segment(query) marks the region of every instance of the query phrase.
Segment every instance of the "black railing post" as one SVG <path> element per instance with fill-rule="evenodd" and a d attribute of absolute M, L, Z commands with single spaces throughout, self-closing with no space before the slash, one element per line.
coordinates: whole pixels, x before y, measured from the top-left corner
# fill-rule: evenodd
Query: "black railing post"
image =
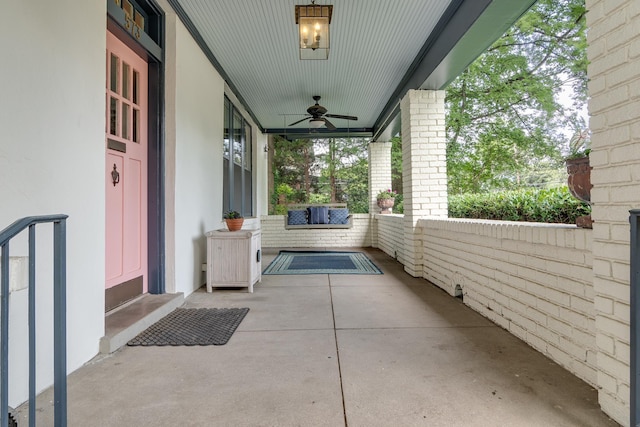
<path fill-rule="evenodd" d="M 66 219 L 54 222 L 54 396 L 55 402 L 54 409 L 55 427 L 66 427 L 67 415 L 67 386 L 66 377 L 67 373 L 66 358 Z"/>
<path fill-rule="evenodd" d="M 0 426 L 8 426 L 8 345 L 9 327 L 8 323 L 9 317 L 9 243 L 7 242 L 1 245 L 2 250 L 0 263 L 1 273 L 0 286 L 1 298 L 0 306 L 1 314 L 0 319 L 1 327 L 0 338 L 1 344 L 0 349 L 1 353 L 0 374 L 2 378 L 0 386 Z"/>
<path fill-rule="evenodd" d="M 640 405 L 638 401 L 640 394 L 638 389 L 640 385 L 638 368 L 640 367 L 640 355 L 638 351 L 638 347 L 640 339 L 639 335 L 640 313 L 639 298 L 640 274 L 640 209 L 630 210 L 630 309 L 631 313 L 630 320 L 630 397 L 631 415 L 630 413 L 631 426 L 637 426 L 640 421 Z"/>
<path fill-rule="evenodd" d="M 35 277 L 36 255 L 35 247 L 36 243 L 35 238 L 35 232 L 36 224 L 29 225 L 28 248 L 28 282 L 28 325 L 29 335 L 28 340 L 29 344 L 29 423 L 30 427 L 35 427 L 36 387 L 36 298 Z"/>

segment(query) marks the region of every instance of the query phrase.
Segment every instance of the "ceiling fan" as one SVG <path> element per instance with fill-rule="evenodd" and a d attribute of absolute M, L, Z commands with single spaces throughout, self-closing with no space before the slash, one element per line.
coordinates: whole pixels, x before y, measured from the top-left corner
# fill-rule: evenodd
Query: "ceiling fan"
<path fill-rule="evenodd" d="M 356 121 L 358 118 L 354 116 L 331 114 L 327 114 L 327 109 L 319 104 L 320 96 L 317 95 L 312 97 L 315 101 L 315 104 L 311 106 L 307 109 L 308 116 L 288 125 L 292 126 L 302 122 L 310 118 L 309 125 L 312 128 L 319 128 L 325 126 L 330 130 L 336 130 L 337 128 L 326 117 L 343 119 Z"/>

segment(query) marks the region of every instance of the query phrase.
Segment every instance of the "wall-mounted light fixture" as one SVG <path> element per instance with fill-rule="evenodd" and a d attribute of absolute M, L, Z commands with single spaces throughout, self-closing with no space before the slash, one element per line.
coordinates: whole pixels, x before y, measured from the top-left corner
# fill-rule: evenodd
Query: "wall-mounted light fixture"
<path fill-rule="evenodd" d="M 311 5 L 295 5 L 295 17 L 296 23 L 299 27 L 299 34 L 300 60 L 309 60 L 328 59 L 330 45 L 329 26 L 331 21 L 333 5 L 316 5 L 314 0 Z"/>

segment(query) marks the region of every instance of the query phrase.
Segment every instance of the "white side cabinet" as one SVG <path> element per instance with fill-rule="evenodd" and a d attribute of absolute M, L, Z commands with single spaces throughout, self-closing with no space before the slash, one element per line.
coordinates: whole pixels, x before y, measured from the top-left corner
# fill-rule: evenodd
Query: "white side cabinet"
<path fill-rule="evenodd" d="M 241 230 L 231 232 L 225 229 L 207 232 L 207 275 L 206 286 L 207 292 L 211 292 L 213 287 L 247 287 L 249 292 L 253 292 L 253 285 L 261 280 L 261 230 Z"/>

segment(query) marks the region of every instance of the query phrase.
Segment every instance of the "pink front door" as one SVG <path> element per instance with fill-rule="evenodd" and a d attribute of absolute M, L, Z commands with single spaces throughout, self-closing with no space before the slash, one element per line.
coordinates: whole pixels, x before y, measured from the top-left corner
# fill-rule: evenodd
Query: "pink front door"
<path fill-rule="evenodd" d="M 105 308 L 109 310 L 147 291 L 147 102 L 148 63 L 108 31 L 107 38 L 106 122 L 105 136 L 106 162 L 105 180 L 106 194 L 106 275 L 105 279 L 106 295 Z"/>

